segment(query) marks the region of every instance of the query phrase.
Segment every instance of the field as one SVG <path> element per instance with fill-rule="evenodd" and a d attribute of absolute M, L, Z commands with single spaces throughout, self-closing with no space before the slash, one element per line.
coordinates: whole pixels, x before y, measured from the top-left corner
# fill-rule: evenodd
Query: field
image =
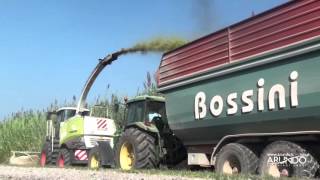
<path fill-rule="evenodd" d="M 10 151 L 40 151 L 45 135 L 46 130 L 45 113 L 38 111 L 23 111 L 13 114 L 10 118 L 4 119 L 6 120 L 0 122 L 0 163 L 4 163 L 7 162 L 10 155 Z"/>
<path fill-rule="evenodd" d="M 262 177 L 251 175 L 244 175 L 224 176 L 216 174 L 211 171 L 199 171 L 177 170 L 168 170 L 164 169 L 158 170 L 143 170 L 127 171 L 123 171 L 116 169 L 103 169 L 96 171 L 90 170 L 84 167 L 73 167 L 61 169 L 53 167 L 46 168 L 34 167 L 20 167 L 8 166 L 0 165 L 0 179 L 21 179 L 25 180 L 32 179 L 52 179 L 56 180 L 65 179 L 97 179 L 120 180 L 124 179 L 129 180 L 151 180 L 155 179 L 168 180 L 191 180 L 198 179 L 227 180 L 270 180 L 274 178 L 268 177 Z M 282 179 L 288 179 L 286 178 L 279 178 Z"/>

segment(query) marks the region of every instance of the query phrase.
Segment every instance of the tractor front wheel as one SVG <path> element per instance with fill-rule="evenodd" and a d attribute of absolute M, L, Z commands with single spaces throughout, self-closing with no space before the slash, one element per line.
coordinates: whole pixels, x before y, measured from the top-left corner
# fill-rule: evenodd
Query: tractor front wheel
<path fill-rule="evenodd" d="M 89 151 L 88 166 L 90 169 L 97 170 L 100 168 L 101 168 L 101 157 L 100 153 L 99 148 L 100 147 L 96 146 Z"/>

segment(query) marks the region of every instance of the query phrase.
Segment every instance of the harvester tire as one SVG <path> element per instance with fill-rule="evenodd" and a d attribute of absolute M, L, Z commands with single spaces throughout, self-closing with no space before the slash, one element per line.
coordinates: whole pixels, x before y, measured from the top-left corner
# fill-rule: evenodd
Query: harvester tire
<path fill-rule="evenodd" d="M 147 133 L 140 130 L 136 128 L 128 128 L 122 135 L 119 140 L 117 144 L 116 151 L 116 156 L 115 163 L 116 161 L 116 166 L 124 170 L 141 169 L 154 168 L 159 165 L 159 159 L 157 155 L 156 145 L 156 141 L 154 137 Z"/>
<path fill-rule="evenodd" d="M 238 173 L 247 174 L 255 174 L 258 166 L 258 158 L 256 154 L 254 152 L 244 145 L 237 143 L 231 143 L 222 147 L 216 157 L 216 163 L 215 167 L 217 172 L 223 174 L 240 174 Z"/>
<path fill-rule="evenodd" d="M 93 147 L 89 152 L 88 165 L 88 166 L 90 169 L 97 170 L 101 168 L 101 158 L 100 151 L 98 146 Z"/>
<path fill-rule="evenodd" d="M 286 177 L 296 177 L 313 178 L 316 174 L 319 167 L 319 164 L 313 155 L 307 150 L 303 147 L 295 143 L 287 141 L 277 141 L 270 144 L 264 149 L 260 159 L 259 169 L 259 173 L 263 176 Z"/>
<path fill-rule="evenodd" d="M 56 162 L 56 165 L 61 168 L 65 168 L 63 167 L 67 166 L 71 165 L 71 159 L 70 152 L 69 150 L 65 148 L 61 148 L 59 151 Z"/>
<path fill-rule="evenodd" d="M 39 163 L 41 167 L 43 167 L 51 163 L 52 156 L 52 152 L 51 143 L 48 141 L 46 141 L 43 146 L 41 151 Z"/>

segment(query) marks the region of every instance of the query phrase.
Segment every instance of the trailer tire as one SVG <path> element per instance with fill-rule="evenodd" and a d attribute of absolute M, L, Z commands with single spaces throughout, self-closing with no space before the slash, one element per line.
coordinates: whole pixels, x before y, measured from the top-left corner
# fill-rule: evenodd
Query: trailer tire
<path fill-rule="evenodd" d="M 231 143 L 222 147 L 216 157 L 216 163 L 215 167 L 217 172 L 223 174 L 236 174 L 240 173 L 247 174 L 255 174 L 258 166 L 258 158 L 256 154 L 251 150 L 247 147 L 241 144 L 235 143 Z"/>
<path fill-rule="evenodd" d="M 46 141 L 43 146 L 41 151 L 39 163 L 41 167 L 43 167 L 51 163 L 52 157 L 52 152 L 51 143 L 48 141 Z"/>
<path fill-rule="evenodd" d="M 70 152 L 69 150 L 65 148 L 61 148 L 59 151 L 56 162 L 56 165 L 60 168 L 64 168 L 66 166 L 70 166 L 71 164 L 71 159 Z"/>
<path fill-rule="evenodd" d="M 93 147 L 89 152 L 88 165 L 88 166 L 90 169 L 97 170 L 101 168 L 101 158 L 100 151 L 98 146 Z"/>
<path fill-rule="evenodd" d="M 154 168 L 158 166 L 159 162 L 156 151 L 156 143 L 155 138 L 151 136 L 151 135 L 136 128 L 127 128 L 120 138 L 117 144 L 116 151 L 116 156 L 115 163 L 116 161 L 116 166 L 124 170 L 141 169 L 150 168 Z"/>
<path fill-rule="evenodd" d="M 295 177 L 304 177 L 313 178 L 316 174 L 316 173 L 319 168 L 319 164 L 312 154 L 305 149 L 301 146 L 295 143 L 286 141 L 277 141 L 268 145 L 264 150 L 261 156 L 260 160 L 259 169 L 259 173 L 263 176 L 269 175 L 276 177 L 284 176 Z M 303 164 L 292 165 L 288 160 L 286 164 L 278 165 L 274 164 L 270 164 L 270 157 L 272 161 L 270 154 L 288 154 L 286 153 L 296 156 L 301 156 L 299 157 L 304 159 L 299 163 L 304 162 Z M 298 161 L 292 163 L 298 163 Z"/>

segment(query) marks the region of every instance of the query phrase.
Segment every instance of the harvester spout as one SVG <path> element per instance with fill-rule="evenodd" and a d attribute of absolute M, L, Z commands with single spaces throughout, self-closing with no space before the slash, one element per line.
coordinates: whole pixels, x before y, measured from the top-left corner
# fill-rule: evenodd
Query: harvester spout
<path fill-rule="evenodd" d="M 81 114 L 85 107 L 87 95 L 91 88 L 97 77 L 106 66 L 110 64 L 114 61 L 117 60 L 118 56 L 122 54 L 122 50 L 108 55 L 104 58 L 103 59 L 99 59 L 99 63 L 97 65 L 94 69 L 86 82 L 81 94 L 77 107 L 77 114 Z"/>

